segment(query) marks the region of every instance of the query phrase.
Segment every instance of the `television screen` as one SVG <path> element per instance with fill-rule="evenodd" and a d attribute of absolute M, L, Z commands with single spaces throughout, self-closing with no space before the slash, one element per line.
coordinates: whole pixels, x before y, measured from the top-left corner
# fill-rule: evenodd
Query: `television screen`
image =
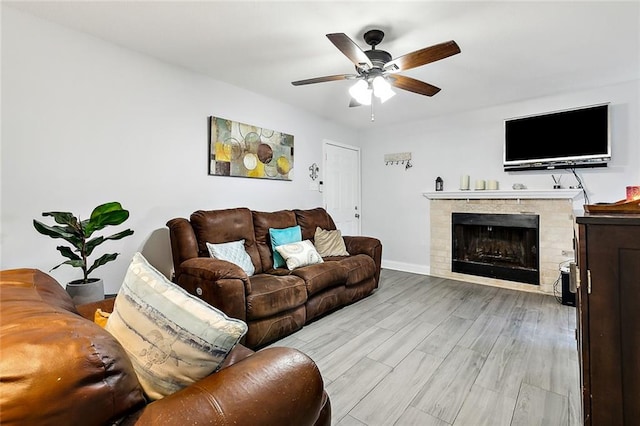
<path fill-rule="evenodd" d="M 505 120 L 504 170 L 523 170 L 606 166 L 606 162 L 610 160 L 611 154 L 610 148 L 608 104 L 598 105 L 532 116 L 522 117 Z"/>

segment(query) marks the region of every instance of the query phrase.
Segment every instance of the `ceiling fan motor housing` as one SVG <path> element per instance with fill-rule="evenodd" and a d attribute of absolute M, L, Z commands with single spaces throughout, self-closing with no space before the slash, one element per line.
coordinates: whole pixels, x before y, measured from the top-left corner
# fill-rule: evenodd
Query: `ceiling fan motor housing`
<path fill-rule="evenodd" d="M 378 68 L 382 69 L 386 63 L 392 60 L 392 56 L 388 52 L 381 50 L 377 50 L 373 49 L 364 52 L 371 61 L 374 68 Z"/>

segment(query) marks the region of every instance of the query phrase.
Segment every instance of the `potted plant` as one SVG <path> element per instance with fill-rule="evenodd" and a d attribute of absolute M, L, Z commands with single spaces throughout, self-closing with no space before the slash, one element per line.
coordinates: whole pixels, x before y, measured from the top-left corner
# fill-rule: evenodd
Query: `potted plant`
<path fill-rule="evenodd" d="M 108 226 L 114 226 L 122 224 L 129 216 L 129 212 L 123 209 L 119 202 L 108 202 L 95 208 L 88 219 L 82 220 L 69 212 L 43 212 L 43 216 L 51 216 L 58 225 L 50 226 L 33 219 L 33 225 L 38 232 L 53 238 L 65 239 L 72 246 L 56 246 L 57 249 L 67 260 L 52 268 L 52 271 L 65 264 L 81 268 L 83 272 L 83 278 L 69 282 L 65 288 L 76 304 L 93 302 L 104 298 L 104 285 L 102 279 L 88 277 L 94 270 L 103 265 L 116 259 L 119 253 L 112 253 L 104 254 L 98 258 L 89 266 L 88 258 L 92 255 L 96 247 L 108 240 L 118 240 L 133 234 L 133 230 L 129 229 L 107 236 L 96 236 L 92 238 L 94 233 Z"/>

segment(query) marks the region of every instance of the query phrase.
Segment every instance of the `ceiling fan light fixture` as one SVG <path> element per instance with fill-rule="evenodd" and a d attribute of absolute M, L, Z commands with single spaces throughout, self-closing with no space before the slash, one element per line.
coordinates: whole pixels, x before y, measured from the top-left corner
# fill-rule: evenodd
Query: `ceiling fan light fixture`
<path fill-rule="evenodd" d="M 359 80 L 349 89 L 349 93 L 359 104 L 364 105 L 371 105 L 371 100 L 372 90 L 369 85 L 365 80 Z"/>
<path fill-rule="evenodd" d="M 385 102 L 394 96 L 395 96 L 395 92 L 391 88 L 391 86 L 387 80 L 382 76 L 377 76 L 373 79 L 372 83 L 374 95 L 380 99 L 381 103 Z"/>

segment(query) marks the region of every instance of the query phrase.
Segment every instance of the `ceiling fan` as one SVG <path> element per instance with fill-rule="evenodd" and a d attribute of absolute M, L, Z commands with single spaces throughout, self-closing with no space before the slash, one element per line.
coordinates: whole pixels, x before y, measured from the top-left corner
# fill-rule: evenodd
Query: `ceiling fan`
<path fill-rule="evenodd" d="M 421 49 L 393 59 L 390 53 L 375 48 L 384 39 L 384 32 L 374 28 L 364 33 L 363 37 L 366 43 L 371 46 L 370 50 L 364 51 L 344 33 L 335 33 L 325 35 L 355 66 L 357 74 L 340 74 L 295 81 L 291 83 L 295 86 L 342 80 L 359 80 L 349 91 L 353 99 L 350 106 L 356 106 L 364 104 L 370 105 L 373 94 L 383 102 L 393 95 L 390 86 L 427 96 L 433 96 L 442 89 L 425 82 L 396 73 L 404 71 L 446 58 L 453 55 L 460 53 L 460 47 L 452 40 Z"/>

